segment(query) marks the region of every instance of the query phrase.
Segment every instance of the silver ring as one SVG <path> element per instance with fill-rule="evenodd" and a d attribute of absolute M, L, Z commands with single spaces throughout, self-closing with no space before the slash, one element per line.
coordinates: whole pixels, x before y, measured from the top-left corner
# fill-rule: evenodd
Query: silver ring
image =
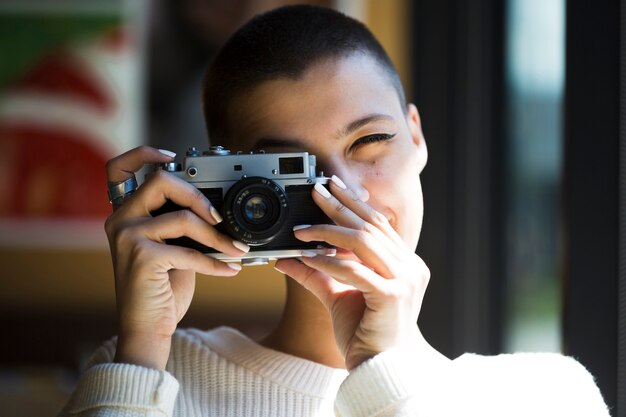
<path fill-rule="evenodd" d="M 137 181 L 135 175 L 123 181 L 119 182 L 108 182 L 108 194 L 110 203 L 116 206 L 120 205 L 136 190 L 138 186 Z"/>

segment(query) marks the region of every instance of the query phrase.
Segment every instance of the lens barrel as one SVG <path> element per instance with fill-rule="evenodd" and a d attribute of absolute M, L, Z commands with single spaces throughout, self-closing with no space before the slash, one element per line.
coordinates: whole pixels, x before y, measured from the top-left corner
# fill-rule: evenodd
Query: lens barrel
<path fill-rule="evenodd" d="M 223 209 L 225 216 L 225 227 L 232 236 L 252 246 L 258 246 L 267 244 L 280 233 L 288 216 L 289 209 L 287 196 L 283 188 L 272 180 L 262 177 L 249 177 L 241 180 L 233 185 L 225 195 Z"/>

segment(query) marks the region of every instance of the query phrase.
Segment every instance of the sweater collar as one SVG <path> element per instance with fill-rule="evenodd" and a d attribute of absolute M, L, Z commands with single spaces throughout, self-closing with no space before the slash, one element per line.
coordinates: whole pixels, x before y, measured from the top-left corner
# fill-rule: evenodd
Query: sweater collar
<path fill-rule="evenodd" d="M 285 353 L 263 347 L 237 330 L 229 327 L 219 327 L 208 332 L 201 332 L 197 333 L 209 348 L 225 358 L 251 371 L 288 388 L 324 399 L 334 399 L 341 384 L 348 374 L 347 370 L 333 368 Z"/>

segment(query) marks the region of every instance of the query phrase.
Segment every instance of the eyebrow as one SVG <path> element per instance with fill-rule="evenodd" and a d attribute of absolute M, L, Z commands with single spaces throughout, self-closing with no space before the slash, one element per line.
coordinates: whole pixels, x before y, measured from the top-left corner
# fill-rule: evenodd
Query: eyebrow
<path fill-rule="evenodd" d="M 303 141 L 297 138 L 264 137 L 262 137 L 252 146 L 252 150 L 256 150 L 275 147 L 288 148 L 292 148 L 300 150 L 305 149 L 306 147 Z M 390 115 L 375 113 L 363 117 L 353 121 L 338 131 L 334 136 L 338 138 L 349 135 L 370 123 L 382 120 L 385 121 L 391 121 L 395 120 Z"/>

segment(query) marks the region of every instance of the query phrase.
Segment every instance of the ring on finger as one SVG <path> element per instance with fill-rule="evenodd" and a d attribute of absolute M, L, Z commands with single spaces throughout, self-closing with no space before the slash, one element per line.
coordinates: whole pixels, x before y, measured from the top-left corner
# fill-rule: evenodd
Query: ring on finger
<path fill-rule="evenodd" d="M 116 208 L 122 205 L 126 199 L 128 199 L 138 187 L 138 183 L 134 174 L 133 176 L 123 181 L 117 182 L 108 182 L 108 194 L 110 203 Z"/>

